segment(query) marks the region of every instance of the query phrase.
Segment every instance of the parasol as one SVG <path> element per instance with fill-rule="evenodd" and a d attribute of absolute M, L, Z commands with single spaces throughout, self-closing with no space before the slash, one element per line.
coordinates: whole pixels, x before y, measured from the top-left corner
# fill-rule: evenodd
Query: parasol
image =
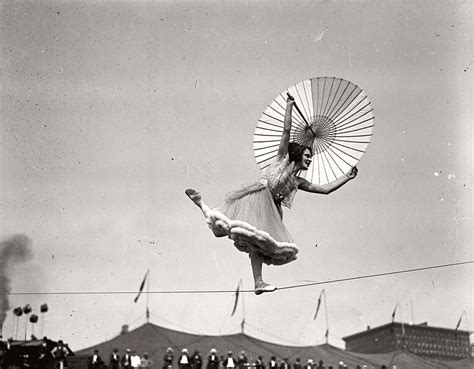
<path fill-rule="evenodd" d="M 292 114 L 292 126 L 289 140 L 312 147 L 314 155 L 312 162 L 307 171 L 303 171 L 298 175 L 313 183 L 322 185 L 333 181 L 349 172 L 359 161 L 369 144 L 374 124 L 373 110 L 367 97 L 361 88 L 349 81 L 334 77 L 318 77 L 299 82 L 278 95 L 264 111 L 256 126 L 253 143 L 254 155 L 261 169 L 265 169 L 277 155 L 278 148 L 283 131 L 283 124 L 288 93 L 294 97 L 296 104 Z"/>

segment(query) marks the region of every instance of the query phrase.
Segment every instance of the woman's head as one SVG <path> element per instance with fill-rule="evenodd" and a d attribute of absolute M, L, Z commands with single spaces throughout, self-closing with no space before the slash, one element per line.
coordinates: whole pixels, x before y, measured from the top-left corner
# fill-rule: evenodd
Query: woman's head
<path fill-rule="evenodd" d="M 294 142 L 290 142 L 288 148 L 289 158 L 290 162 L 295 162 L 296 165 L 300 165 L 302 168 L 300 169 L 307 169 L 310 163 L 311 163 L 311 159 L 313 155 L 313 151 L 311 147 L 302 145 L 298 143 Z"/>

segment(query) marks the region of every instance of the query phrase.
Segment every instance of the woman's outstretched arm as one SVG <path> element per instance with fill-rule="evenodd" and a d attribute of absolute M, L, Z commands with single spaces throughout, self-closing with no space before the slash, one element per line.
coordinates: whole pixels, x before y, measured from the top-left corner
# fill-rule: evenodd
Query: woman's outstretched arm
<path fill-rule="evenodd" d="M 358 171 L 357 167 L 353 167 L 349 173 L 342 177 L 332 182 L 325 185 L 319 185 L 311 183 L 305 179 L 301 178 L 298 178 L 298 189 L 308 192 L 315 193 L 323 194 L 327 195 L 336 190 L 357 176 Z"/>
<path fill-rule="evenodd" d="M 288 152 L 288 147 L 290 139 L 290 132 L 292 124 L 292 111 L 294 104 L 294 98 L 288 94 L 287 104 L 285 112 L 283 133 L 281 138 L 277 155 L 281 158 L 285 156 Z"/>

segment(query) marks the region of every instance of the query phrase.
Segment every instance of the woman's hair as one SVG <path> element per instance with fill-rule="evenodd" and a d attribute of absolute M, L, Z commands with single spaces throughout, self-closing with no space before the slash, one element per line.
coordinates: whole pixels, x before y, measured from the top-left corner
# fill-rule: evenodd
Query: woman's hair
<path fill-rule="evenodd" d="M 289 158 L 290 162 L 296 162 L 300 161 L 302 157 L 305 150 L 309 150 L 312 156 L 314 155 L 313 152 L 312 148 L 308 146 L 302 145 L 296 142 L 290 142 L 288 146 L 288 148 Z"/>

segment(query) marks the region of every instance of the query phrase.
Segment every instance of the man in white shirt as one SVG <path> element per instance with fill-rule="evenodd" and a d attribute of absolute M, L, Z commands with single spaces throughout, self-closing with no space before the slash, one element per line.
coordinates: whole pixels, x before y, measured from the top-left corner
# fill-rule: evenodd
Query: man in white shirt
<path fill-rule="evenodd" d="M 95 349 L 93 352 L 93 354 L 90 358 L 90 360 L 88 366 L 89 369 L 102 369 L 103 367 L 104 362 L 103 361 L 99 354 L 99 350 Z"/>
<path fill-rule="evenodd" d="M 276 357 L 274 356 L 272 356 L 268 366 L 269 369 L 276 369 L 278 366 L 276 361 Z"/>
<path fill-rule="evenodd" d="M 233 355 L 231 351 L 229 351 L 228 354 L 227 358 L 224 360 L 223 364 L 225 368 L 235 368 L 235 361 L 233 357 L 231 356 Z"/>
<path fill-rule="evenodd" d="M 212 348 L 208 356 L 207 362 L 206 369 L 218 369 L 219 367 L 219 359 L 217 355 L 217 350 L 214 348 Z"/>
<path fill-rule="evenodd" d="M 181 355 L 178 360 L 178 365 L 179 369 L 190 369 L 190 358 L 188 354 L 188 350 L 185 348 L 183 348 L 181 352 Z"/>
<path fill-rule="evenodd" d="M 135 369 L 135 368 L 139 368 L 141 363 L 141 359 L 139 355 L 135 352 L 137 351 L 133 351 L 130 359 L 131 365 L 131 367 Z"/>

